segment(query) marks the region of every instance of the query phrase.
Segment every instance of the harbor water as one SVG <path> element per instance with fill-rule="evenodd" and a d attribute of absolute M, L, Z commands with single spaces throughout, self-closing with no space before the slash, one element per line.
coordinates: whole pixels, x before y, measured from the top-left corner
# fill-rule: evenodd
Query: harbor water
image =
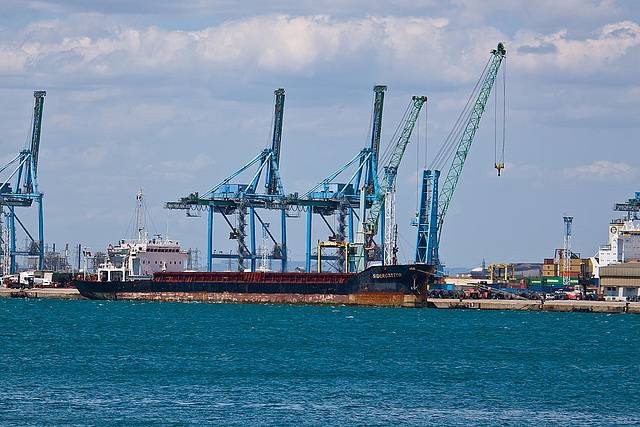
<path fill-rule="evenodd" d="M 640 315 L 572 313 L 308 306 L 91 301 L 28 299 L 1 299 L 0 304 L 0 425 L 448 425 L 638 425 L 640 420 L 637 398 L 640 393 Z"/>

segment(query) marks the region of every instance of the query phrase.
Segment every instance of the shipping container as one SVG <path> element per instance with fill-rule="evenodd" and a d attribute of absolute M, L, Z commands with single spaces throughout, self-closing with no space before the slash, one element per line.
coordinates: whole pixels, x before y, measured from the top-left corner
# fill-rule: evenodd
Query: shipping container
<path fill-rule="evenodd" d="M 530 287 L 531 291 L 539 293 L 551 293 L 556 292 L 554 291 L 560 288 L 556 286 L 544 285 L 534 285 Z"/>

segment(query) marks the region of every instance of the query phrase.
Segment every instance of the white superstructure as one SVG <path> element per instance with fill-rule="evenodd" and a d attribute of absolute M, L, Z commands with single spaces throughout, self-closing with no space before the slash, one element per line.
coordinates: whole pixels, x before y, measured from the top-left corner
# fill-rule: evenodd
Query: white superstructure
<path fill-rule="evenodd" d="M 107 252 L 108 256 L 107 261 L 98 267 L 98 281 L 137 280 L 149 280 L 156 271 L 184 271 L 187 264 L 188 255 L 187 251 L 181 251 L 179 242 L 158 236 L 149 239 L 143 225 L 143 194 L 141 189 L 137 196 L 137 209 L 136 213 L 137 227 L 137 239 L 123 239 L 115 246 L 109 245 Z"/>
<path fill-rule="evenodd" d="M 599 278 L 599 268 L 605 266 L 623 263 L 632 260 L 636 260 L 640 259 L 640 220 L 628 219 L 622 220 L 614 220 L 609 225 L 609 243 L 600 246 L 597 256 L 597 260 L 594 260 L 594 276 Z"/>

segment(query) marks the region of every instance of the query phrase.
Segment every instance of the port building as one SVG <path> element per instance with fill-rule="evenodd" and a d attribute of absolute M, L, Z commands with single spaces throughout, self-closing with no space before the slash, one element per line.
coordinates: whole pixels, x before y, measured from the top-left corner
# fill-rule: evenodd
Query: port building
<path fill-rule="evenodd" d="M 606 266 L 600 268 L 600 289 L 602 293 L 614 299 L 623 299 L 627 300 L 640 295 L 640 262 L 625 262 L 627 263 L 617 264 Z"/>
<path fill-rule="evenodd" d="M 625 219 L 627 220 L 614 220 L 610 222 L 608 231 L 609 237 L 609 243 L 600 246 L 596 257 L 592 258 L 593 268 L 593 273 L 595 277 L 600 277 L 600 269 L 607 266 L 629 262 L 635 262 L 640 261 L 640 220 Z"/>
<path fill-rule="evenodd" d="M 613 220 L 608 225 L 609 243 L 600 246 L 596 257 L 591 258 L 593 266 L 593 275 L 599 280 L 600 292 L 611 298 L 620 299 L 638 298 L 640 294 L 640 220 L 637 215 L 640 210 L 640 192 L 636 192 L 635 197 L 624 203 L 615 203 L 614 210 L 627 212 L 626 218 Z"/>

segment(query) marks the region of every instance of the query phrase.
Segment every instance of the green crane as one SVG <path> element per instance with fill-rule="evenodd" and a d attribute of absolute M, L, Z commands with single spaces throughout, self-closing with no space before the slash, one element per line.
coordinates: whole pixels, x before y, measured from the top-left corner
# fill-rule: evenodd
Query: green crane
<path fill-rule="evenodd" d="M 456 187 L 475 134 L 477 130 L 489 96 L 495 81 L 501 63 L 506 54 L 503 43 L 498 43 L 497 48 L 491 52 L 493 56 L 490 63 L 481 88 L 454 157 L 451 165 L 440 192 L 438 211 L 438 229 L 440 230 L 444 220 L 447 210 Z"/>
<path fill-rule="evenodd" d="M 498 43 L 497 48 L 491 51 L 492 55 L 486 68 L 478 95 L 469 115 L 468 119 L 446 177 L 438 194 L 437 184 L 432 186 L 431 195 L 428 199 L 437 201 L 437 216 L 421 208 L 424 214 L 418 220 L 418 241 L 416 247 L 416 262 L 423 262 L 439 265 L 438 249 L 442 226 L 448 207 L 450 203 L 480 121 L 503 59 L 507 56 L 503 43 Z M 436 227 L 431 223 L 436 216 Z M 421 207 L 428 201 L 421 200 Z M 436 205 L 432 203 L 432 210 L 435 211 Z M 423 189 L 423 199 L 425 199 L 426 191 Z M 434 181 L 437 183 L 437 176 Z"/>
<path fill-rule="evenodd" d="M 380 184 L 379 190 L 372 202 L 372 204 L 367 214 L 366 220 L 363 224 L 363 230 L 365 238 L 364 247 L 365 252 L 373 249 L 373 238 L 377 234 L 379 221 L 381 212 L 386 200 L 394 194 L 397 171 L 412 133 L 420 111 L 423 105 L 427 100 L 427 96 L 414 96 L 411 101 L 406 114 L 403 128 L 399 135 L 395 146 L 384 169 L 384 178 Z M 390 262 L 386 258 L 385 263 Z"/>

